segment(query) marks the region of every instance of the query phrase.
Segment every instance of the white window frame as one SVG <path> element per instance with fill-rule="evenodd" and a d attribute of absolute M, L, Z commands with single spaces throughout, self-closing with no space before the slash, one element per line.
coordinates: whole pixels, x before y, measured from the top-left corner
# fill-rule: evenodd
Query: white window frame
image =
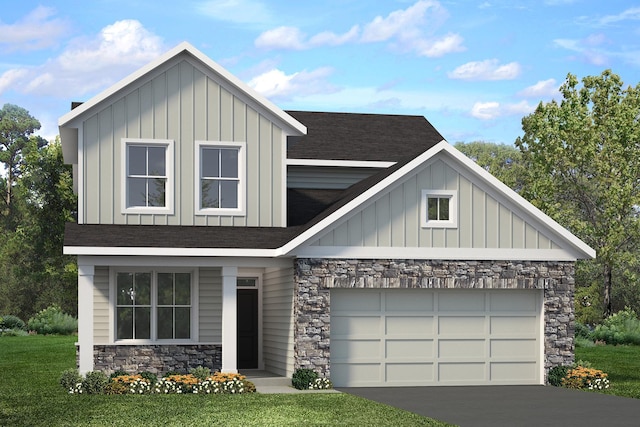
<path fill-rule="evenodd" d="M 458 224 L 458 215 L 457 190 L 440 190 L 422 189 L 421 206 L 421 228 L 457 228 Z M 428 198 L 445 198 L 449 199 L 449 220 L 428 220 Z"/>
<path fill-rule="evenodd" d="M 174 140 L 150 139 L 128 138 L 121 138 L 121 156 L 122 171 L 121 175 L 122 179 L 121 192 L 121 214 L 160 214 L 173 215 L 174 211 Z M 164 146 L 166 150 L 165 164 L 166 170 L 165 203 L 165 207 L 148 207 L 138 206 L 128 207 L 128 147 L 136 145 L 141 146 Z"/>
<path fill-rule="evenodd" d="M 196 215 L 221 215 L 244 216 L 246 203 L 246 143 L 242 142 L 200 141 L 195 141 L 196 146 L 194 175 L 195 175 L 194 185 L 195 197 L 195 211 Z M 218 149 L 231 148 L 238 149 L 238 208 L 202 208 L 201 203 L 201 153 L 203 148 L 220 148 Z"/>
<path fill-rule="evenodd" d="M 113 344 L 122 345 L 155 344 L 159 345 L 166 344 L 191 344 L 198 342 L 199 318 L 199 314 L 198 310 L 199 306 L 199 291 L 197 269 L 173 268 L 123 268 L 111 268 L 110 275 L 110 340 Z M 151 273 L 151 294 L 150 339 L 117 339 L 117 273 Z M 190 339 L 157 339 L 157 277 L 158 273 L 190 273 L 191 277 L 191 302 L 190 325 Z"/>

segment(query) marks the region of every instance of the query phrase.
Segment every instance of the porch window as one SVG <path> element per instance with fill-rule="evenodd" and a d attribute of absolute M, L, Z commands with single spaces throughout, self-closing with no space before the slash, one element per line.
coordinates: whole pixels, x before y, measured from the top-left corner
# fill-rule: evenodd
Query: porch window
<path fill-rule="evenodd" d="M 151 341 L 174 340 L 191 340 L 193 296 L 191 273 L 183 272 L 116 272 L 116 316 L 115 340 L 138 340 Z"/>

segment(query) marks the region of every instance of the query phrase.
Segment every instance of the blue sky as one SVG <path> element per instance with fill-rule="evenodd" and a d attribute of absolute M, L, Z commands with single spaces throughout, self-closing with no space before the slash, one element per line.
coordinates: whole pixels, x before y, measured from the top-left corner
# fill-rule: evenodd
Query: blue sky
<path fill-rule="evenodd" d="M 610 68 L 630 86 L 640 83 L 640 4 L 625 0 L 481 0 L 477 1 L 379 0 L 270 1 L 266 0 L 188 0 L 169 2 L 154 0 L 68 0 L 35 2 L 22 0 L 0 10 L 0 104 L 13 103 L 28 109 L 42 124 L 41 135 L 49 139 L 57 135 L 57 119 L 69 110 L 71 101 L 85 101 L 182 41 L 187 41 L 284 109 L 423 115 L 451 142 L 479 140 L 511 144 L 521 133 L 521 118 L 532 112 L 539 102 L 558 98 L 558 88 L 570 72 L 581 78 Z"/>

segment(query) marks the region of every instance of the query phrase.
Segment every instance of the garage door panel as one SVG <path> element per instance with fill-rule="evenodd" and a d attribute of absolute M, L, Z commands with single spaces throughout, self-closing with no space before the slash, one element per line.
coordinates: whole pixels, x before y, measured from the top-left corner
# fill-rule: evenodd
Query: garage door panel
<path fill-rule="evenodd" d="M 433 363 L 405 363 L 401 364 L 395 363 L 387 363 L 385 373 L 387 385 L 393 385 L 400 384 L 404 385 L 411 384 L 418 384 L 428 382 L 433 382 L 434 378 L 434 367 Z"/>
<path fill-rule="evenodd" d="M 385 319 L 386 323 L 386 334 L 396 336 L 408 335 L 415 336 L 432 336 L 434 320 L 433 316 L 403 316 L 387 315 Z"/>
<path fill-rule="evenodd" d="M 380 326 L 382 319 L 378 316 L 331 316 L 331 333 L 337 335 L 348 335 L 354 337 L 361 337 L 369 335 L 379 336 L 380 332 Z"/>
<path fill-rule="evenodd" d="M 514 381 L 523 384 L 528 383 L 533 384 L 537 384 L 538 368 L 536 363 L 534 361 L 530 362 L 494 362 L 490 364 L 490 370 L 491 380 L 494 382 L 513 383 Z"/>
<path fill-rule="evenodd" d="M 451 382 L 452 383 L 479 383 L 486 380 L 486 365 L 482 361 L 477 363 L 439 363 L 438 368 L 438 373 L 439 381 L 443 383 Z"/>
<path fill-rule="evenodd" d="M 438 356 L 440 359 L 455 358 L 453 359 L 468 358 L 483 359 L 486 357 L 485 350 L 486 343 L 484 339 L 480 340 L 474 340 L 462 339 L 458 340 L 440 339 L 438 343 Z"/>
<path fill-rule="evenodd" d="M 395 360 L 402 359 L 407 359 L 411 360 L 420 359 L 422 360 L 434 358 L 434 341 L 430 340 L 406 339 L 407 340 L 395 339 L 390 340 L 388 339 L 385 344 L 386 346 L 386 358 Z"/>
<path fill-rule="evenodd" d="M 490 354 L 492 358 L 509 358 L 513 359 L 518 358 L 529 358 L 536 355 L 537 347 L 537 341 L 534 339 L 492 339 L 490 345 Z"/>
<path fill-rule="evenodd" d="M 419 311 L 424 312 L 433 310 L 433 294 L 424 292 L 421 291 L 424 291 L 420 289 L 418 290 L 407 290 L 401 293 L 388 293 L 385 298 L 385 311 Z"/>
<path fill-rule="evenodd" d="M 537 332 L 536 316 L 492 316 L 490 320 L 490 334 L 499 334 L 521 336 L 525 335 L 534 336 Z"/>
<path fill-rule="evenodd" d="M 541 317 L 542 291 L 507 290 L 391 289 L 331 289 L 331 378 L 336 386 L 465 385 L 500 384 L 540 384 L 542 380 L 541 355 Z"/>
<path fill-rule="evenodd" d="M 441 335 L 482 336 L 485 334 L 485 316 L 440 316 L 438 320 L 439 324 L 438 333 Z"/>
<path fill-rule="evenodd" d="M 449 292 L 442 292 L 438 294 L 438 311 L 441 312 L 453 311 L 458 312 L 464 312 L 485 311 L 485 298 L 483 293 L 473 292 L 447 291 Z"/>
<path fill-rule="evenodd" d="M 332 341 L 333 352 L 332 350 L 332 358 L 339 360 L 349 360 L 355 362 L 361 361 L 363 359 L 371 359 L 373 354 L 374 355 L 380 354 L 381 350 L 381 340 L 346 340 L 336 339 Z"/>

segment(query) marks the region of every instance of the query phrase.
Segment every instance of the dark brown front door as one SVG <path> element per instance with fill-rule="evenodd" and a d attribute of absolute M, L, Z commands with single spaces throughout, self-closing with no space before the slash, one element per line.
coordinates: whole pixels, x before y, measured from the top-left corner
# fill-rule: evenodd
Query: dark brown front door
<path fill-rule="evenodd" d="M 237 365 L 238 369 L 258 369 L 258 293 L 257 289 L 237 289 Z"/>

